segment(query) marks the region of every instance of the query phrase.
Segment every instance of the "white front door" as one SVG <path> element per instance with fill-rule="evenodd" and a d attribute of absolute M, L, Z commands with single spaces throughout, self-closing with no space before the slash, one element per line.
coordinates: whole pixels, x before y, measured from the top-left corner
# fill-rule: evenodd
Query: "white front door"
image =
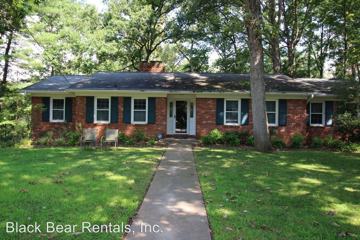
<path fill-rule="evenodd" d="M 196 133 L 195 124 L 196 126 L 196 118 L 195 99 L 183 97 L 179 98 L 169 96 L 168 101 L 168 105 L 167 128 L 167 134 L 184 134 L 195 135 Z"/>

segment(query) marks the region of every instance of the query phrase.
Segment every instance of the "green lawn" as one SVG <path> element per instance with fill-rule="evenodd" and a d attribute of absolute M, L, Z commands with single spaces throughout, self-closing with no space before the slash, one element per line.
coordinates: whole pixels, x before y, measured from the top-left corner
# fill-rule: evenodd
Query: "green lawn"
<path fill-rule="evenodd" d="M 251 150 L 231 149 L 219 149 L 197 148 L 196 153 L 196 164 L 207 208 L 208 215 L 215 240 L 232 239 L 351 239 L 360 239 L 360 153 L 349 154 L 328 152 L 302 151 L 279 152 L 268 154 L 259 153 Z"/>
<path fill-rule="evenodd" d="M 76 224 L 81 227 L 81 222 L 90 222 L 94 224 L 127 224 L 129 218 L 133 216 L 142 200 L 153 173 L 162 153 L 162 149 L 150 148 L 121 148 L 114 150 L 82 150 L 78 148 L 53 148 L 31 149 L 0 149 L 0 239 L 119 239 L 121 234 L 96 233 L 64 234 L 40 233 L 42 234 L 5 234 L 5 224 L 9 221 L 16 221 L 23 224 L 32 224 L 36 222 L 40 224 L 43 231 L 46 222 L 50 221 L 59 224 Z"/>

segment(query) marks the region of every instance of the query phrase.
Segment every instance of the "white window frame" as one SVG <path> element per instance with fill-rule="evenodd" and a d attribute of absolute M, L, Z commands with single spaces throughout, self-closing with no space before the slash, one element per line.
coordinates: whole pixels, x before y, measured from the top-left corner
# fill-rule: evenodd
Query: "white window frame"
<path fill-rule="evenodd" d="M 224 99 L 224 125 L 231 126 L 239 126 L 241 122 L 241 99 Z M 227 123 L 226 120 L 226 102 L 228 101 L 237 101 L 238 103 L 238 118 L 237 123 Z M 235 111 L 230 111 L 233 112 Z"/>
<path fill-rule="evenodd" d="M 268 112 L 266 109 L 266 117 L 268 126 L 273 127 L 277 127 L 278 125 L 278 119 L 279 107 L 278 100 L 276 99 L 267 99 L 265 102 L 265 109 L 266 107 L 266 102 L 275 102 L 275 112 Z M 268 120 L 267 114 L 269 113 L 275 113 L 275 123 L 269 123 Z"/>
<path fill-rule="evenodd" d="M 94 123 L 106 124 L 110 123 L 111 113 L 111 98 L 109 97 L 95 97 L 94 104 Z M 106 121 L 98 121 L 97 118 L 97 103 L 98 99 L 108 99 L 109 103 L 109 110 L 108 119 L 110 120 Z M 101 109 L 104 110 L 106 109 Z"/>
<path fill-rule="evenodd" d="M 315 102 L 310 102 L 309 123 L 310 126 L 318 127 L 322 127 L 325 126 L 325 102 L 321 101 L 313 101 Z M 313 103 L 322 104 L 322 123 L 320 124 L 312 124 L 312 105 Z M 321 114 L 319 113 L 313 113 L 316 114 Z"/>
<path fill-rule="evenodd" d="M 147 124 L 148 122 L 148 98 L 140 97 L 132 97 L 131 100 L 131 123 L 134 124 Z M 135 121 L 134 118 L 134 101 L 136 100 L 144 100 L 146 101 L 145 116 L 145 121 Z"/>
<path fill-rule="evenodd" d="M 66 108 L 65 99 L 64 97 L 60 98 L 62 97 L 58 97 L 54 98 L 50 98 L 50 122 L 65 122 L 65 110 Z M 64 105 L 63 109 L 53 109 L 53 100 L 62 100 L 64 101 Z M 63 110 L 63 119 L 59 120 L 61 119 L 53 119 L 53 110 Z"/>

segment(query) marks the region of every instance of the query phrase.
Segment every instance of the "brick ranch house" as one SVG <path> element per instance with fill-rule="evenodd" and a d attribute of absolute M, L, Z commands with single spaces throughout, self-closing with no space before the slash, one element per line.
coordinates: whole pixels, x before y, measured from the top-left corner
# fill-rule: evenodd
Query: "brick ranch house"
<path fill-rule="evenodd" d="M 99 138 L 103 135 L 105 128 L 116 128 L 128 135 L 132 134 L 136 128 L 142 130 L 149 136 L 155 136 L 160 133 L 164 135 L 189 135 L 199 137 L 206 135 L 213 129 L 217 128 L 222 131 L 252 131 L 252 116 L 249 74 L 197 73 L 165 73 L 162 63 L 152 62 L 141 66 L 141 72 L 100 72 L 90 76 L 71 75 L 65 76 L 53 76 L 32 85 L 23 90 L 31 96 L 33 109 L 32 114 L 32 131 L 34 140 L 44 132 L 53 131 L 55 135 L 69 129 L 74 130 L 77 124 L 81 124 L 83 128 L 99 128 Z M 335 81 L 324 79 L 294 79 L 284 75 L 270 75 L 265 77 L 266 91 L 266 103 L 268 123 L 271 129 L 287 143 L 294 134 L 300 133 L 308 137 L 315 136 L 324 136 L 334 134 L 333 115 L 335 108 L 336 97 L 332 92 Z"/>

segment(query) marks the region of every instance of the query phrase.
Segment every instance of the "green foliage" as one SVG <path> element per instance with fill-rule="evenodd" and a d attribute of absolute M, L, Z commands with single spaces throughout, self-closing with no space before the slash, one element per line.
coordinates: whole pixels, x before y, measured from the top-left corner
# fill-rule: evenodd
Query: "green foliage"
<path fill-rule="evenodd" d="M 223 141 L 223 134 L 220 130 L 216 129 L 212 129 L 209 134 L 205 136 L 202 137 L 201 140 L 204 145 L 211 145 L 224 142 Z"/>
<path fill-rule="evenodd" d="M 280 137 L 276 136 L 272 136 L 271 139 L 272 146 L 278 149 L 282 149 L 286 147 L 286 145 L 282 139 Z"/>
<path fill-rule="evenodd" d="M 240 145 L 241 142 L 239 137 L 239 133 L 238 132 L 234 132 L 230 131 L 232 132 L 228 131 L 230 132 L 225 132 L 223 135 L 223 140 L 225 144 L 232 146 L 236 146 Z"/>
<path fill-rule="evenodd" d="M 360 141 L 360 118 L 359 118 L 348 112 L 343 113 L 345 114 L 341 114 L 337 115 L 335 122 L 335 125 L 338 131 L 343 134 L 351 141 Z"/>
<path fill-rule="evenodd" d="M 296 148 L 301 148 L 303 146 L 305 138 L 302 134 L 295 134 L 295 135 L 291 137 L 291 147 Z"/>
<path fill-rule="evenodd" d="M 155 138 L 152 138 L 148 139 L 148 141 L 146 143 L 147 146 L 154 146 L 156 143 L 156 139 Z"/>
<path fill-rule="evenodd" d="M 123 132 L 119 132 L 118 139 L 119 144 L 129 145 L 133 145 L 134 143 L 134 141 L 124 133 Z"/>
<path fill-rule="evenodd" d="M 311 140 L 311 147 L 316 148 L 321 148 L 324 144 L 324 140 L 319 137 L 313 137 Z"/>
<path fill-rule="evenodd" d="M 81 133 L 80 131 L 67 131 L 63 134 L 67 145 L 74 146 L 78 145 L 80 143 Z"/>
<path fill-rule="evenodd" d="M 247 139 L 246 144 L 250 146 L 254 146 L 255 144 L 255 140 L 254 136 L 250 135 Z"/>
<path fill-rule="evenodd" d="M 39 137 L 35 143 L 36 145 L 45 146 L 50 146 L 52 145 L 54 140 L 53 137 L 54 135 L 52 131 L 46 131 L 48 132 L 43 132 L 40 137 Z"/>
<path fill-rule="evenodd" d="M 345 152 L 352 152 L 356 150 L 356 146 L 349 142 L 345 142 L 339 139 L 337 139 L 332 136 L 327 136 L 324 140 L 324 146 L 325 146 L 330 149 Z"/>
<path fill-rule="evenodd" d="M 147 139 L 145 132 L 142 130 L 136 129 L 132 135 L 131 138 L 137 143 L 145 142 Z"/>

